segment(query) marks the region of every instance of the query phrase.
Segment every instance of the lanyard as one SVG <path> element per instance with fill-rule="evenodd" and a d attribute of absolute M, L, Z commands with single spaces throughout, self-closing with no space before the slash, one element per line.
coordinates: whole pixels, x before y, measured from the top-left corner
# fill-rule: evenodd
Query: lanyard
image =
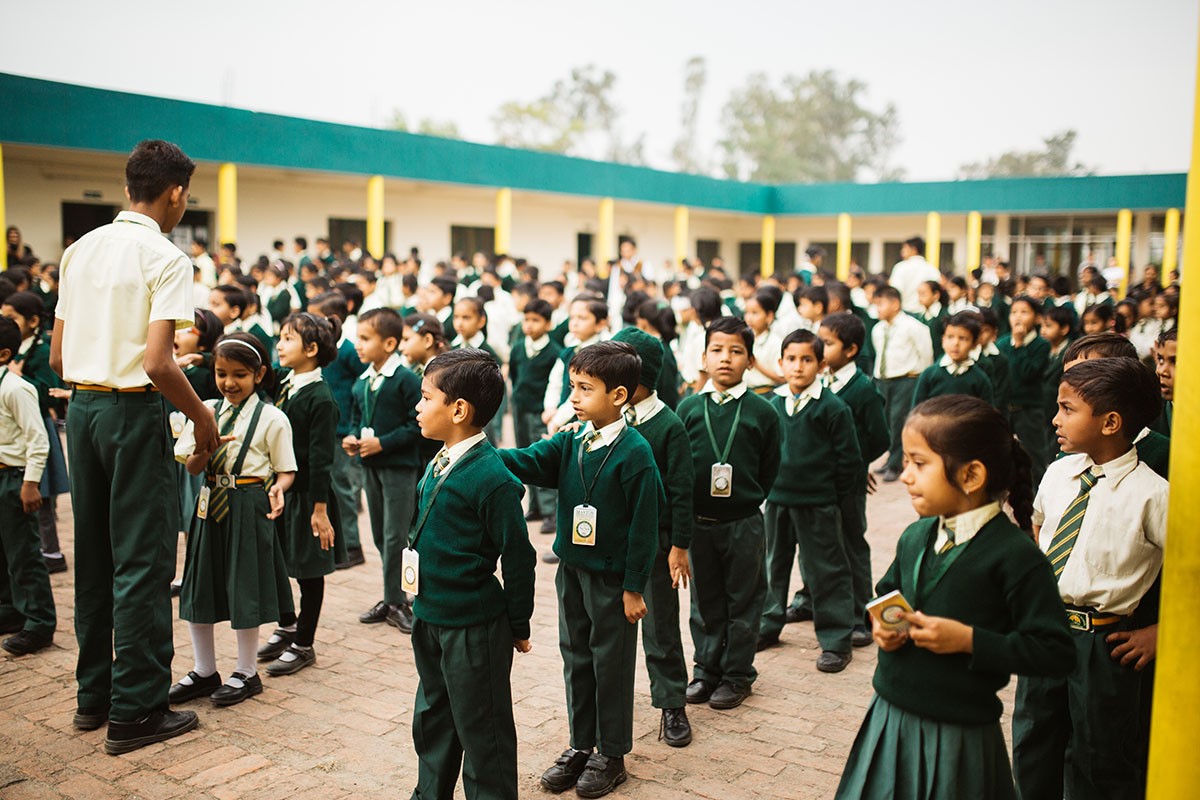
<path fill-rule="evenodd" d="M 450 471 L 450 464 L 447 467 L 433 488 L 428 501 L 422 510 L 419 517 L 409 533 L 409 548 L 415 550 L 417 541 L 436 498 L 447 478 Z M 418 496 L 419 498 L 426 481 L 423 479 L 419 487 Z M 431 475 L 433 464 L 428 468 Z"/>
<path fill-rule="evenodd" d="M 737 402 L 737 408 L 728 438 L 723 452 L 718 446 L 711 422 L 710 415 L 710 399 L 704 398 L 704 415 L 706 428 L 714 453 L 719 455 L 718 463 L 725 464 L 733 444 L 739 424 L 742 407 L 740 398 Z"/>
<path fill-rule="evenodd" d="M 364 381 L 364 400 L 363 404 L 364 408 L 363 421 L 364 427 L 371 427 L 375 411 L 377 407 L 379 393 L 381 392 L 383 383 L 387 378 L 380 373 Z M 374 389 L 370 388 L 375 377 L 380 378 L 378 387 Z"/>
<path fill-rule="evenodd" d="M 584 487 L 584 500 L 583 505 L 590 505 L 590 496 L 600 473 L 628 430 L 628 426 L 623 428 L 611 445 L 608 446 L 608 451 L 601 462 L 599 467 L 594 475 L 590 484 L 586 482 L 583 465 L 583 458 L 586 447 L 582 445 L 578 448 L 577 459 L 581 483 Z"/>

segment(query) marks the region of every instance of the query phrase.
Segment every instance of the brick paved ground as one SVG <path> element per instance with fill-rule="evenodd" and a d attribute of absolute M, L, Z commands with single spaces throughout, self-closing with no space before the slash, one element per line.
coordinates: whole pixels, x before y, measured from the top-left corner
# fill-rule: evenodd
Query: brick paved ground
<path fill-rule="evenodd" d="M 190 704 L 202 717 L 199 730 L 121 757 L 106 756 L 102 748 L 104 730 L 81 734 L 70 727 L 74 704 L 73 572 L 51 576 L 60 622 L 54 646 L 30 658 L 0 657 L 0 798 L 221 798 L 396 798 L 410 794 L 416 768 L 409 723 L 417 681 L 408 638 L 387 625 L 361 626 L 355 617 L 380 598 L 379 560 L 369 548 L 367 565 L 331 576 L 317 642 L 318 665 L 291 677 L 264 679 L 264 694 L 231 709 L 216 710 L 201 700 Z M 685 749 L 672 749 L 657 740 L 659 717 L 651 706 L 645 670 L 638 671 L 634 751 L 626 760 L 631 779 L 615 796 L 651 800 L 691 797 L 737 800 L 764 798 L 830 798 L 870 697 L 875 648 L 857 649 L 853 663 L 840 675 L 815 672 L 816 644 L 810 622 L 786 628 L 781 646 L 760 654 L 754 695 L 740 708 L 726 712 L 689 706 L 696 741 Z M 557 643 L 553 567 L 539 562 L 531 653 L 516 658 L 512 677 L 519 745 L 520 796 L 549 797 L 538 787 L 538 776 L 567 744 L 565 701 Z M 876 577 L 889 563 L 897 536 L 914 517 L 903 488 L 893 483 L 868 502 Z M 192 654 L 184 622 L 175 622 L 175 677 L 190 669 Z M 218 663 L 223 675 L 231 671 L 236 649 L 232 631 L 218 627 Z M 69 498 L 60 498 L 60 530 L 69 559 L 72 525 Z M 530 534 L 540 553 L 549 550 L 552 537 Z M 685 596 L 683 625 L 686 652 L 690 655 Z M 1011 707 L 1011 686 L 1004 700 Z"/>

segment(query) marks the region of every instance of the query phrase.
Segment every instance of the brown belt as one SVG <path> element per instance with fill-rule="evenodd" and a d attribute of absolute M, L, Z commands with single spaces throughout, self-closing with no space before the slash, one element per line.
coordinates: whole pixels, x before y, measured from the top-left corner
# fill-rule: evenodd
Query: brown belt
<path fill-rule="evenodd" d="M 1127 618 L 1113 614 L 1102 614 L 1092 609 L 1068 606 L 1066 612 L 1069 627 L 1075 630 L 1087 632 L 1118 623 Z"/>
<path fill-rule="evenodd" d="M 73 388 L 78 391 L 127 394 L 130 393 L 143 393 L 158 392 L 159 390 L 155 385 L 150 385 L 126 388 L 117 388 L 99 385 L 87 384 L 73 384 Z"/>
<path fill-rule="evenodd" d="M 207 478 L 207 484 L 215 486 L 222 486 L 226 488 L 233 486 L 260 485 L 265 484 L 265 479 L 256 477 L 237 477 L 226 475 L 221 475 Z"/>

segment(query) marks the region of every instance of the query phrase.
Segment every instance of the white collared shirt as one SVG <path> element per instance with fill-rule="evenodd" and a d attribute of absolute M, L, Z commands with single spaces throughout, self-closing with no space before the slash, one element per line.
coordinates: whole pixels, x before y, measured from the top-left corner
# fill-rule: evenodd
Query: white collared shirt
<path fill-rule="evenodd" d="M 280 396 L 280 400 L 292 396 L 306 386 L 323 380 L 321 367 L 318 367 L 310 371 L 302 373 L 298 373 L 294 371 L 290 372 L 282 381 Z"/>
<path fill-rule="evenodd" d="M 444 447 L 439 452 L 437 456 L 439 458 L 444 455 L 449 459 L 446 468 L 439 475 L 439 477 L 450 471 L 458 461 L 470 451 L 475 446 L 486 439 L 486 434 L 482 431 L 463 440 L 448 448 Z"/>
<path fill-rule="evenodd" d="M 623 416 L 619 416 L 617 420 L 599 429 L 600 438 L 591 442 L 587 452 L 592 452 L 612 444 L 620 433 L 625 429 L 626 423 Z M 577 438 L 582 439 L 595 429 L 593 423 L 589 421 Z"/>
<path fill-rule="evenodd" d="M 372 389 L 376 388 L 378 384 L 376 380 L 378 376 L 389 378 L 393 376 L 397 370 L 403 366 L 402 360 L 398 351 L 392 353 L 384 363 L 382 367 L 377 370 L 373 364 L 369 364 L 366 369 L 360 376 L 372 382 Z"/>
<path fill-rule="evenodd" d="M 962 361 L 955 361 L 948 355 L 943 355 L 938 364 L 942 368 L 946 369 L 949 374 L 953 376 L 958 376 L 964 374 L 972 368 L 977 361 L 968 354 L 968 358 Z"/>
<path fill-rule="evenodd" d="M 840 393 L 854 377 L 858 371 L 857 365 L 852 361 L 835 372 L 830 373 L 832 380 L 828 387 L 835 395 Z"/>
<path fill-rule="evenodd" d="M 872 338 L 876 353 L 874 377 L 887 379 L 914 374 L 918 374 L 933 363 L 933 350 L 930 329 L 914 317 L 900 312 L 891 322 L 881 321 L 872 329 Z M 881 374 L 881 366 L 886 360 L 887 374 Z"/>
<path fill-rule="evenodd" d="M 783 384 L 774 390 L 774 394 L 785 398 L 785 411 L 789 417 L 793 416 L 808 405 L 811 400 L 819 399 L 823 388 L 820 380 L 814 380 L 809 386 L 805 387 L 798 396 L 793 394 L 788 384 Z"/>
<path fill-rule="evenodd" d="M 764 364 L 773 371 L 780 372 L 780 365 L 781 349 L 783 337 L 776 332 L 777 324 L 768 327 L 762 334 L 755 335 L 753 350 L 756 364 L 760 363 Z M 744 376 L 744 381 L 750 389 L 777 385 L 776 381 L 770 379 L 754 365 L 748 369 Z"/>
<path fill-rule="evenodd" d="M 923 309 L 917 297 L 917 290 L 921 283 L 928 281 L 938 281 L 941 276 L 938 270 L 934 267 L 922 256 L 916 255 L 894 264 L 889 280 L 890 285 L 896 288 L 901 293 L 903 310 L 907 312 L 920 313 Z"/>
<path fill-rule="evenodd" d="M 548 334 L 545 334 L 537 340 L 532 340 L 527 337 L 524 338 L 524 347 L 527 359 L 534 359 L 549 343 L 550 339 Z"/>
<path fill-rule="evenodd" d="M 939 532 L 934 544 L 934 553 L 940 553 L 942 549 L 949 541 L 949 535 L 945 532 L 947 528 L 954 533 L 954 546 L 964 545 L 974 538 L 976 534 L 996 516 L 1001 513 L 1001 504 L 996 501 L 949 518 L 945 517 L 940 518 Z"/>
<path fill-rule="evenodd" d="M 483 331 L 478 331 L 472 338 L 464 340 L 461 335 L 456 337 L 452 343 L 452 348 L 480 348 L 484 343 L 486 338 Z"/>
<path fill-rule="evenodd" d="M 659 399 L 656 391 L 650 394 L 647 398 L 632 406 L 634 414 L 634 425 L 637 426 L 651 419 L 665 407 L 665 403 Z"/>
<path fill-rule="evenodd" d="M 20 376 L 11 373 L 6 365 L 0 368 L 0 463 L 10 467 L 24 468 L 24 482 L 39 483 L 42 477 L 49 452 L 49 442 L 46 426 L 40 410 L 37 392 L 32 384 Z"/>
<path fill-rule="evenodd" d="M 1089 469 L 1104 476 L 1091 490 L 1081 528 L 1058 584 L 1063 601 L 1069 604 L 1094 608 L 1103 613 L 1125 615 L 1133 612 L 1161 569 L 1166 533 L 1168 483 L 1139 460 L 1133 446 L 1127 453 L 1100 466 L 1085 454 L 1068 455 L 1049 465 L 1034 501 L 1033 524 L 1040 527 L 1037 544 L 1046 553 L 1061 522 L 1061 516 L 1079 494 L 1081 476 Z"/>
<path fill-rule="evenodd" d="M 249 444 L 239 476 L 267 479 L 274 473 L 296 472 L 297 466 L 293 446 L 293 431 L 285 413 L 271 404 L 262 403 L 262 412 L 253 439 Z M 262 401 L 252 395 L 238 414 L 231 432 L 234 438 L 227 451 L 225 474 L 231 474 L 238 457 L 256 407 Z M 182 463 L 195 451 L 194 425 L 189 419 L 175 445 L 175 458 Z M 204 404 L 215 411 L 221 406 L 221 414 L 217 420 L 218 430 L 223 429 L 233 408 L 226 399 L 206 400 Z"/>
<path fill-rule="evenodd" d="M 724 394 L 729 395 L 732 399 L 739 400 L 748 390 L 748 386 L 744 380 L 738 384 L 725 390 Z M 721 390 L 718 390 L 710 378 L 698 394 L 711 394 L 714 402 L 720 404 L 720 398 Z"/>

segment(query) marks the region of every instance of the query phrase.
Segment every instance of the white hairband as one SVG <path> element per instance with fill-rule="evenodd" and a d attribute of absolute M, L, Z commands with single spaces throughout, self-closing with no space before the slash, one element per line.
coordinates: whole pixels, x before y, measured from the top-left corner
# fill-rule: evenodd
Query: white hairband
<path fill-rule="evenodd" d="M 261 355 L 253 345 L 241 340 L 230 338 L 218 343 L 218 347 L 230 344 L 234 344 L 239 345 L 248 349 L 255 354 L 257 362 L 261 365 L 262 361 Z"/>

